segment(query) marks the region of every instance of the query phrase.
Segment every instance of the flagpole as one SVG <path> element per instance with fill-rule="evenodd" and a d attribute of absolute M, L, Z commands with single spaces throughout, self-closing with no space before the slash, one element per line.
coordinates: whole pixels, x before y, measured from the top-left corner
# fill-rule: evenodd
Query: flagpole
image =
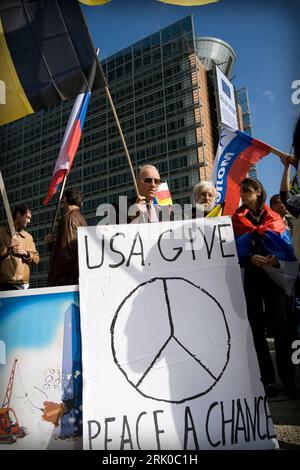
<path fill-rule="evenodd" d="M 121 139 L 130 169 L 132 177 L 136 192 L 137 197 L 139 197 L 139 192 L 137 184 L 136 178 L 132 164 L 123 132 L 115 109 L 111 96 L 108 86 L 106 84 L 105 89 L 105 91 L 111 106 L 112 111 L 114 115 L 115 121 L 118 128 Z M 101 71 L 103 74 L 102 68 L 101 66 Z"/>
<path fill-rule="evenodd" d="M 136 178 L 127 146 L 121 126 L 119 121 L 111 95 L 108 86 L 106 78 L 103 72 L 102 66 L 100 61 L 98 60 L 99 67 L 103 84 L 104 84 L 104 88 L 109 102 L 114 116 L 115 120 L 121 139 L 124 149 L 126 156 L 130 169 L 137 197 L 139 197 L 139 192 L 137 184 Z M 96 50 L 97 60 L 98 58 L 99 52 L 99 48 L 97 48 Z"/>
<path fill-rule="evenodd" d="M 5 210 L 7 218 L 8 224 L 11 234 L 13 238 L 16 234 L 16 232 L 10 207 L 8 200 L 6 191 L 2 174 L 0 169 L 0 190 L 2 197 Z"/>
<path fill-rule="evenodd" d="M 273 147 L 269 146 L 270 148 L 271 153 L 272 153 L 280 157 L 280 158 L 284 157 L 285 158 L 289 157 L 290 155 L 285 152 L 280 151 L 277 149 Z"/>
<path fill-rule="evenodd" d="M 67 177 L 67 171 L 65 171 L 61 187 L 59 198 L 57 204 L 55 213 L 52 224 L 51 228 L 51 232 L 53 235 L 55 228 L 56 223 L 58 216 L 62 198 L 64 191 L 65 186 Z"/>
<path fill-rule="evenodd" d="M 270 151 L 274 154 L 278 156 L 281 160 L 282 158 L 287 159 L 288 157 L 290 163 L 296 168 L 297 168 L 297 162 L 298 164 L 296 157 L 293 155 L 291 155 L 288 153 L 280 151 L 278 149 L 271 147 L 270 146 Z"/>
<path fill-rule="evenodd" d="M 67 170 L 65 170 L 63 178 L 59 197 L 56 208 L 54 217 L 52 223 L 51 230 L 52 235 L 55 231 L 55 227 L 59 213 L 60 208 L 63 195 L 66 183 L 67 177 Z M 95 75 L 95 67 L 93 67 L 89 78 L 89 82 L 88 85 L 90 90 L 91 90 Z M 99 52 L 99 48 L 97 48 L 96 53 L 97 57 Z"/>

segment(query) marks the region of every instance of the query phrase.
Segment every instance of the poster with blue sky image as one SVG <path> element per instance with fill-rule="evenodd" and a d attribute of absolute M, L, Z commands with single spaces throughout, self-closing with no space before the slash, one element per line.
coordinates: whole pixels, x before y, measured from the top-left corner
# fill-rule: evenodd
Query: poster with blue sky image
<path fill-rule="evenodd" d="M 77 287 L 64 287 L 2 293 L 0 304 L 0 396 L 1 406 L 0 437 L 1 449 L 59 449 L 80 447 L 82 414 L 81 405 L 81 391 L 82 387 L 80 326 Z"/>

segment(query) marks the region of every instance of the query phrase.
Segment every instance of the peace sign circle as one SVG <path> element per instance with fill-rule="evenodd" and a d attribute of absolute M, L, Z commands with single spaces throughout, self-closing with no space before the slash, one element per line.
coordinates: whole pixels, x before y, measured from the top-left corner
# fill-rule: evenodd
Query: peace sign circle
<path fill-rule="evenodd" d="M 111 346 L 114 361 L 127 380 L 141 395 L 155 400 L 173 403 L 182 403 L 208 393 L 220 379 L 228 363 L 230 356 L 230 334 L 223 308 L 217 300 L 204 289 L 190 281 L 181 277 L 155 277 L 137 286 L 123 299 L 114 316 L 111 326 Z"/>

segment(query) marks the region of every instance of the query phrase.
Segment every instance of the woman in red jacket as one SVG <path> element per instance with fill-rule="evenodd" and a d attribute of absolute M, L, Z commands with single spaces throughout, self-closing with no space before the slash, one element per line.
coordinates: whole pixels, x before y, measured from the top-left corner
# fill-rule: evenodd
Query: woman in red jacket
<path fill-rule="evenodd" d="M 237 248 L 241 265 L 244 269 L 244 286 L 248 317 L 251 327 L 262 379 L 267 396 L 276 396 L 277 392 L 275 385 L 275 373 L 265 333 L 266 324 L 271 328 L 274 338 L 276 354 L 276 365 L 279 377 L 285 389 L 285 393 L 290 396 L 294 396 L 296 392 L 294 388 L 294 369 L 291 359 L 291 341 L 289 333 L 287 318 L 289 305 L 288 297 L 283 288 L 273 281 L 266 270 L 280 268 L 280 263 L 277 256 L 279 252 L 278 247 L 282 241 L 287 250 L 287 257 L 292 260 L 294 256 L 291 244 L 284 240 L 286 227 L 279 215 L 271 210 L 265 203 L 266 193 L 262 185 L 258 180 L 247 178 L 240 184 L 240 194 L 243 204 L 235 213 L 232 219 L 234 231 L 236 236 Z"/>

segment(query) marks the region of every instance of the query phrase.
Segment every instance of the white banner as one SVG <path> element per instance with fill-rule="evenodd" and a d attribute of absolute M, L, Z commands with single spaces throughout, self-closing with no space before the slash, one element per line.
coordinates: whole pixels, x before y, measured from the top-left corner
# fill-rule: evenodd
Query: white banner
<path fill-rule="evenodd" d="M 239 128 L 237 119 L 237 115 L 236 104 L 235 99 L 234 88 L 232 84 L 229 80 L 224 74 L 219 67 L 216 66 L 216 72 L 218 93 L 220 113 L 221 124 L 228 126 L 235 130 Z"/>
<path fill-rule="evenodd" d="M 125 450 L 136 449 L 264 449 L 276 447 L 274 429 L 262 386 L 250 328 L 247 319 L 240 269 L 238 264 L 230 217 L 214 218 L 151 224 L 87 227 L 79 227 L 80 297 L 83 373 L 83 436 L 85 449 Z"/>

